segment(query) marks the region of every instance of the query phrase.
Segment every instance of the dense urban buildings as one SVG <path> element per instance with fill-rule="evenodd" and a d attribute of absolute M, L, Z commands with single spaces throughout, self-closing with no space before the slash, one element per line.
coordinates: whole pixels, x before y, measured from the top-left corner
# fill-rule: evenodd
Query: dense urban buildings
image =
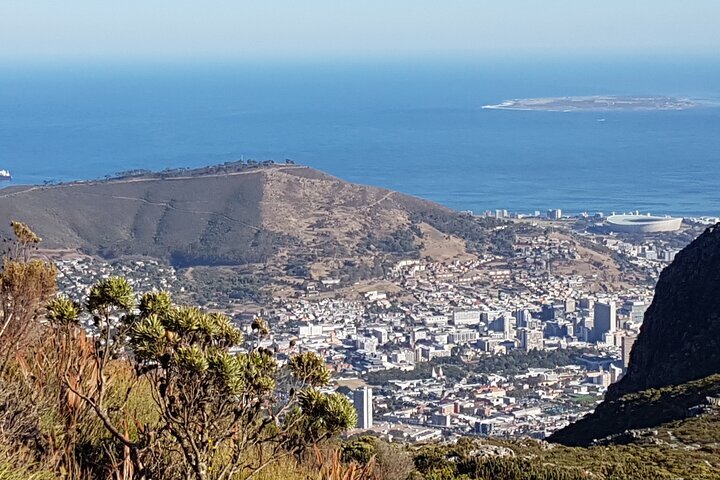
<path fill-rule="evenodd" d="M 576 220 L 554 209 L 547 222 L 554 227 L 545 233 L 519 239 L 510 258 L 489 254 L 463 261 L 439 262 L 422 259 L 397 260 L 378 280 L 358 282 L 348 288 L 333 276 L 305 281 L 293 295 L 277 296 L 255 307 L 224 296 L 206 298 L 205 307 L 232 315 L 248 333 L 253 316 L 261 315 L 269 321 L 272 333 L 260 344 L 277 352 L 281 359 L 305 350 L 320 353 L 333 371 L 334 389 L 349 396 L 358 414 L 358 429 L 408 441 L 424 441 L 461 435 L 526 436 L 542 438 L 589 412 L 600 401 L 608 386 L 622 376 L 652 295 L 652 280 L 673 257 L 677 247 L 670 239 L 623 237 L 601 233 L 558 235 L 552 232 Z M 61 289 L 79 299 L 93 281 L 116 273 L 127 277 L 138 290 L 163 289 L 182 299 L 187 293 L 186 275 L 152 260 L 107 264 L 80 258 L 59 261 Z M 609 250 L 629 266 L 623 281 L 595 278 L 585 273 L 559 270 L 562 265 L 578 257 L 580 247 L 574 237 Z"/>

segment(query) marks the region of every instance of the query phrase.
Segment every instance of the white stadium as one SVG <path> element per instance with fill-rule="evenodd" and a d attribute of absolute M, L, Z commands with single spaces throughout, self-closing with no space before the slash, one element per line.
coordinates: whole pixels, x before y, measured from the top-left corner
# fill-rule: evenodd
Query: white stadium
<path fill-rule="evenodd" d="M 680 230 L 682 218 L 665 217 L 646 215 L 624 215 L 612 215 L 607 218 L 605 224 L 608 229 L 617 232 L 642 233 L 669 232 Z"/>

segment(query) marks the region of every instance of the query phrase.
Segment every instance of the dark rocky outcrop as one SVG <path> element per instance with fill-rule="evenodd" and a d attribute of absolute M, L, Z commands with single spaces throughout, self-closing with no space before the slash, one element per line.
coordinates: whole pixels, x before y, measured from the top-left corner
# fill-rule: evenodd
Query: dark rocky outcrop
<path fill-rule="evenodd" d="M 632 350 L 628 372 L 621 381 L 610 387 L 606 399 L 613 400 L 629 393 L 647 389 L 679 384 L 698 379 L 720 372 L 720 224 L 708 229 L 678 254 L 672 264 L 663 271 L 657 284 L 654 299 L 646 314 L 640 334 Z"/>
<path fill-rule="evenodd" d="M 628 372 L 618 383 L 611 386 L 603 403 L 591 414 L 552 435 L 548 440 L 569 445 L 588 445 L 603 438 L 621 434 L 626 430 L 651 427 L 687 417 L 695 406 L 702 403 L 708 395 L 717 395 L 720 390 L 720 288 L 720 224 L 708 229 L 678 254 L 672 264 L 663 271 L 657 284 L 654 299 L 646 314 L 640 334 L 632 350 Z"/>

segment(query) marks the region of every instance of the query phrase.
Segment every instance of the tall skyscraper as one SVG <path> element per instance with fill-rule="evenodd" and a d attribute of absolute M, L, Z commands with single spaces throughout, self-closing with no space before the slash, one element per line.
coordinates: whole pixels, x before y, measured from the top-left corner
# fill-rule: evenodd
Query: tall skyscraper
<path fill-rule="evenodd" d="M 630 319 L 633 323 L 640 324 L 644 321 L 644 315 L 649 306 L 643 302 L 633 302 L 631 306 L 630 313 Z"/>
<path fill-rule="evenodd" d="M 634 335 L 623 336 L 621 342 L 621 349 L 623 366 L 626 370 L 628 368 L 630 359 L 630 354 L 637 337 Z"/>
<path fill-rule="evenodd" d="M 517 310 L 513 313 L 516 320 L 516 324 L 518 328 L 524 327 L 528 327 L 529 323 L 532 318 L 530 311 L 526 309 L 521 310 Z"/>
<path fill-rule="evenodd" d="M 358 420 L 357 428 L 366 429 L 372 428 L 373 422 L 372 387 L 363 387 L 355 390 L 353 395 L 354 405 L 357 412 Z"/>
<path fill-rule="evenodd" d="M 615 331 L 617 322 L 615 301 L 609 301 L 607 302 L 599 302 L 594 305 L 594 336 L 596 341 L 602 340 L 607 333 L 611 333 Z"/>
<path fill-rule="evenodd" d="M 523 328 L 518 331 L 518 336 L 520 341 L 521 347 L 524 351 L 528 352 L 532 350 L 542 350 L 544 342 L 544 335 L 542 330 L 536 329 L 527 328 Z"/>
<path fill-rule="evenodd" d="M 588 310 L 592 309 L 594 305 L 594 301 L 591 298 L 587 297 L 582 297 L 579 303 L 579 307 L 582 309 Z"/>
<path fill-rule="evenodd" d="M 515 329 L 513 323 L 514 317 L 506 313 L 501 318 L 503 322 L 502 327 L 503 335 L 504 339 L 511 339 L 515 337 Z"/>
<path fill-rule="evenodd" d="M 541 316 L 543 320 L 549 321 L 555 319 L 555 310 L 553 305 L 548 303 L 546 303 L 542 305 Z"/>
<path fill-rule="evenodd" d="M 547 212 L 547 218 L 553 220 L 560 220 L 562 217 L 562 210 L 560 209 L 549 209 Z"/>
<path fill-rule="evenodd" d="M 576 308 L 576 303 L 575 299 L 571 298 L 567 298 L 565 301 L 565 312 L 567 313 L 571 313 L 575 312 Z"/>
<path fill-rule="evenodd" d="M 580 317 L 577 326 L 576 332 L 578 339 L 582 341 L 591 342 L 595 341 L 594 338 L 595 327 L 594 326 L 594 318 L 590 316 L 586 316 L 584 317 Z"/>

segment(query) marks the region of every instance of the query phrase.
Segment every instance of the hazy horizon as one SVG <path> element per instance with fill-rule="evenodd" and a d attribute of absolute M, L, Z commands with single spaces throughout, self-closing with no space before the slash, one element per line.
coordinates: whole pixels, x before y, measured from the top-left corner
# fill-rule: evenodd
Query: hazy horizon
<path fill-rule="evenodd" d="M 594 3 L 556 0 L 542 3 L 523 0 L 496 2 L 459 0 L 444 2 L 398 0 L 389 4 L 374 0 L 352 3 L 318 0 L 296 3 L 285 0 L 270 0 L 260 4 L 220 0 L 198 3 L 185 0 L 145 2 L 134 0 L 112 5 L 88 0 L 72 0 L 67 2 L 7 0 L 0 7 L 0 59 L 6 62 L 126 61 L 241 60 L 311 61 L 355 59 L 563 56 L 714 56 L 720 49 L 720 37 L 714 33 L 720 14 L 720 2 L 700 0 L 687 4 L 665 1 L 627 3 L 617 0 Z"/>

